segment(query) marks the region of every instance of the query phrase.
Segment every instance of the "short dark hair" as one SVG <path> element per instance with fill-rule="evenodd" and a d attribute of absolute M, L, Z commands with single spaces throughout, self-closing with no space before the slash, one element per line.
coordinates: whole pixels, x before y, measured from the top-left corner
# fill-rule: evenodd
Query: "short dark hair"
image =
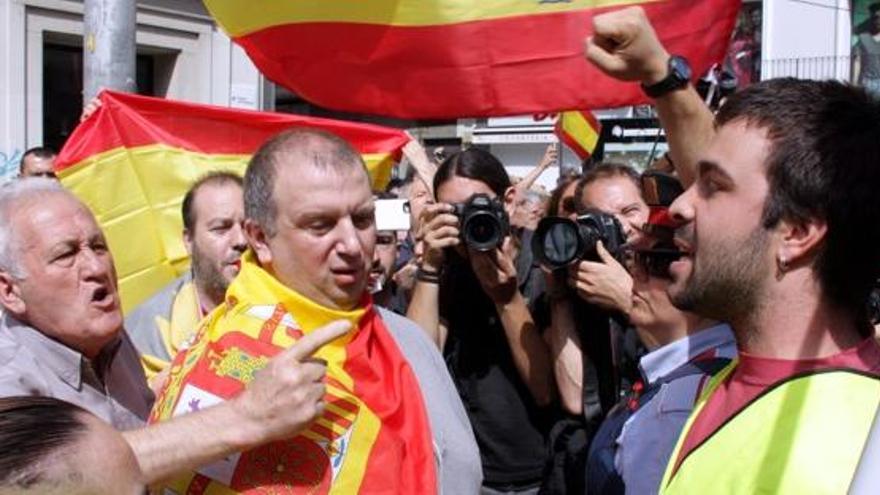
<path fill-rule="evenodd" d="M 444 160 L 433 177 L 433 190 L 436 198 L 437 192 L 441 185 L 455 176 L 481 181 L 500 197 L 504 195 L 505 191 L 512 185 L 511 181 L 502 163 L 493 155 L 487 151 L 477 148 L 471 148 L 455 153 Z"/>
<path fill-rule="evenodd" d="M 599 180 L 612 178 L 621 177 L 631 180 L 639 191 L 641 191 L 640 174 L 632 167 L 628 165 L 614 162 L 603 162 L 596 165 L 580 178 L 575 189 L 575 200 L 576 210 L 580 213 L 584 213 L 587 209 L 583 202 L 583 192 L 586 186 Z"/>
<path fill-rule="evenodd" d="M 806 81 L 788 77 L 761 82 L 731 96 L 716 116 L 716 127 L 740 121 L 766 131 L 771 146 L 765 164 L 769 190 L 762 215 L 763 227 L 770 229 L 783 219 L 798 221 L 819 217 L 827 223 L 827 232 L 813 267 L 825 295 L 834 303 L 863 317 L 866 300 L 880 269 L 880 148 L 880 102 L 875 101 L 862 89 L 835 81 Z"/>
<path fill-rule="evenodd" d="M 0 451 L 0 487 L 13 487 L 25 489 L 50 480 L 45 479 L 45 460 L 62 451 L 76 442 L 88 432 L 88 426 L 84 420 L 89 413 L 75 405 L 50 397 L 24 396 L 0 398 L 0 443 L 3 447 Z"/>
<path fill-rule="evenodd" d="M 267 236 L 274 236 L 276 231 L 277 206 L 273 198 L 274 185 L 277 174 L 277 167 L 283 163 L 287 166 L 300 166 L 305 162 L 318 168 L 343 170 L 357 164 L 366 174 L 366 167 L 360 154 L 346 141 L 340 137 L 327 131 L 313 128 L 294 128 L 279 133 L 265 142 L 251 158 L 244 177 L 244 199 L 245 217 L 254 221 L 262 227 Z M 296 159 L 286 162 L 281 159 L 287 155 Z"/>
<path fill-rule="evenodd" d="M 243 179 L 238 175 L 232 172 L 224 171 L 216 171 L 205 174 L 194 182 L 186 193 L 182 202 L 181 211 L 184 228 L 191 232 L 197 222 L 196 213 L 193 205 L 196 194 L 203 186 L 231 183 L 243 188 Z"/>
<path fill-rule="evenodd" d="M 43 146 L 39 146 L 33 147 L 25 151 L 20 160 L 19 172 L 22 173 L 24 172 L 25 159 L 32 156 L 36 158 L 43 159 L 49 159 L 57 156 L 57 153 L 51 148 Z"/>

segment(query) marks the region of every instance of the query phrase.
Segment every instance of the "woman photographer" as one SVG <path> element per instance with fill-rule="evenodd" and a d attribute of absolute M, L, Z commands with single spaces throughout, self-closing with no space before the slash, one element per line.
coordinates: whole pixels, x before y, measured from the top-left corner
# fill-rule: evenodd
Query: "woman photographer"
<path fill-rule="evenodd" d="M 548 408 L 553 392 L 552 372 L 548 349 L 530 313 L 527 301 L 535 300 L 543 289 L 543 276 L 533 265 L 527 242 L 521 244 L 510 234 L 507 219 L 512 212 L 515 192 L 501 163 L 490 153 L 477 149 L 469 149 L 451 156 L 440 165 L 433 182 L 437 203 L 426 206 L 421 225 L 422 256 L 408 316 L 422 326 L 442 350 L 453 378 L 465 404 L 481 451 L 484 475 L 484 493 L 536 493 L 540 483 L 545 455 L 545 442 L 552 418 Z M 480 213 L 496 216 L 504 236 L 498 245 L 482 250 L 462 238 L 462 220 L 456 212 L 468 218 L 468 204 L 477 195 L 490 199 L 494 206 Z"/>

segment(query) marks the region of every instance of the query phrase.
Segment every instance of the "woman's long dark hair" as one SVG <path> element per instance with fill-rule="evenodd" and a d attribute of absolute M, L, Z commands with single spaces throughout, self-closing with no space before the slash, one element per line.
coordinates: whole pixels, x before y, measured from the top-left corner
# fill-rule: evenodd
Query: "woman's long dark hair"
<path fill-rule="evenodd" d="M 433 188 L 436 200 L 437 192 L 442 184 L 456 176 L 480 181 L 484 183 L 501 198 L 512 183 L 502 163 L 492 154 L 479 148 L 469 148 L 469 149 L 453 154 L 441 163 L 433 179 Z"/>

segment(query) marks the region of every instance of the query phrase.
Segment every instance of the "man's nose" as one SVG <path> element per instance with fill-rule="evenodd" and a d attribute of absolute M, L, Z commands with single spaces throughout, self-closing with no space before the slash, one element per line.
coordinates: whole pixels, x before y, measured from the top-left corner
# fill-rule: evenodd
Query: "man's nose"
<path fill-rule="evenodd" d="M 244 233 L 243 223 L 238 223 L 233 227 L 233 231 L 231 235 L 233 236 L 233 249 L 237 251 L 242 252 L 247 248 L 247 239 Z"/>
<path fill-rule="evenodd" d="M 673 222 L 678 225 L 682 225 L 690 222 L 694 219 L 693 200 L 693 196 L 696 190 L 696 184 L 692 185 L 674 200 L 669 209 L 669 215 Z"/>
<path fill-rule="evenodd" d="M 110 261 L 108 253 L 100 253 L 90 249 L 85 249 L 80 253 L 81 259 L 81 266 L 83 271 L 87 277 L 103 277 L 108 275 L 111 271 L 112 262 Z"/>
<path fill-rule="evenodd" d="M 336 249 L 341 255 L 350 256 L 356 256 L 360 254 L 361 250 L 360 241 L 357 235 L 357 229 L 351 221 L 347 220 L 348 221 L 343 221 L 338 224 L 338 237 L 336 245 Z"/>

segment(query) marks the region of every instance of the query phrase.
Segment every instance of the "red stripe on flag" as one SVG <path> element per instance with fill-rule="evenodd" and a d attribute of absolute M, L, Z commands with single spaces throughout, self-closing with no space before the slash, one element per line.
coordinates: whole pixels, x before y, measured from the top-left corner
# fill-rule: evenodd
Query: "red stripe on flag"
<path fill-rule="evenodd" d="M 352 424 L 352 421 L 329 410 L 325 409 L 322 419 L 327 420 L 337 425 L 347 428 Z"/>
<path fill-rule="evenodd" d="M 324 397 L 328 404 L 332 405 L 348 412 L 355 414 L 358 412 L 358 405 L 348 400 L 328 395 Z"/>
<path fill-rule="evenodd" d="M 339 110 L 390 115 L 407 118 L 446 118 L 514 114 L 529 114 L 574 109 L 589 109 L 623 106 L 647 101 L 637 83 L 620 83 L 603 74 L 584 60 L 582 42 L 590 33 L 592 17 L 608 8 L 430 26 L 400 26 L 345 23 L 306 23 L 275 26 L 236 38 L 264 74 L 314 103 Z M 687 56 L 697 75 L 706 71 L 712 64 L 722 60 L 739 7 L 739 0 L 666 0 L 642 4 L 669 52 Z"/>
<path fill-rule="evenodd" d="M 108 91 L 101 92 L 102 106 L 93 117 L 80 124 L 71 136 L 56 161 L 56 170 L 61 170 L 91 156 L 120 147 L 133 147 L 158 144 L 206 154 L 252 154 L 270 137 L 286 129 L 298 126 L 324 129 L 346 140 L 360 153 L 380 153 L 401 148 L 409 139 L 403 131 L 374 125 L 286 114 L 252 111 L 183 102 Z"/>

